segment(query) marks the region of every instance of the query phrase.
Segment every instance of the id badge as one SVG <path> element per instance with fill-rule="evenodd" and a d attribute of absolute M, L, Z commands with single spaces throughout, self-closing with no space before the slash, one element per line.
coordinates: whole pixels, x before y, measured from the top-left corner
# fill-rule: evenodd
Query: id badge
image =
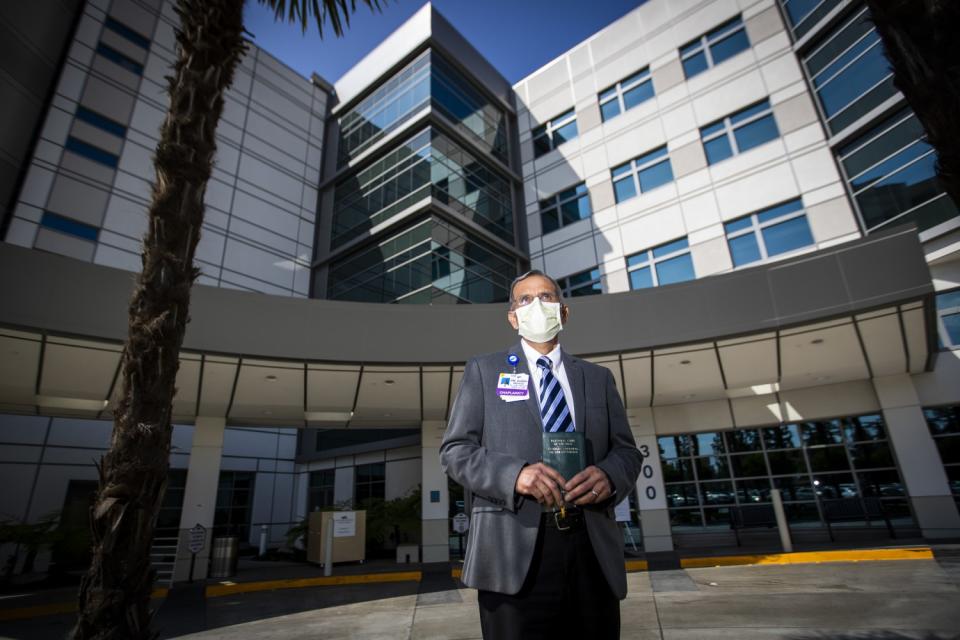
<path fill-rule="evenodd" d="M 497 395 L 503 400 L 508 402 L 528 399 L 529 395 L 529 374 L 513 373 L 500 373 L 498 377 L 497 390 Z"/>

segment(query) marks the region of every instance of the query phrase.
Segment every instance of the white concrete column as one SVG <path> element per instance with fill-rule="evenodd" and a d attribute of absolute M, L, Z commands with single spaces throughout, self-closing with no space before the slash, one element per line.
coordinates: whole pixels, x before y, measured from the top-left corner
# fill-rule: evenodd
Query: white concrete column
<path fill-rule="evenodd" d="M 937 447 L 929 431 L 911 376 L 906 373 L 875 378 L 873 382 L 883 413 L 888 432 L 914 513 L 923 536 L 927 538 L 960 538 L 960 518 Z"/>
<path fill-rule="evenodd" d="M 189 530 L 198 523 L 207 529 L 206 541 L 203 550 L 197 553 L 193 579 L 205 579 L 207 575 L 221 463 L 225 421 L 224 417 L 201 417 L 197 416 L 188 466 L 180 525 L 180 534 L 176 562 L 174 569 L 174 581 L 184 581 L 189 579 L 191 554 L 188 548 Z"/>
<path fill-rule="evenodd" d="M 628 411 L 628 419 L 638 447 L 644 456 L 643 465 L 636 486 L 643 538 L 644 552 L 673 551 L 672 532 L 665 497 L 665 489 L 651 408 L 644 407 Z"/>
<path fill-rule="evenodd" d="M 439 453 L 439 449 L 446 426 L 446 421 L 434 420 L 427 420 L 422 422 L 421 447 L 422 527 L 422 562 L 448 562 L 450 558 L 449 549 L 449 533 L 450 529 L 448 479 L 441 469 Z"/>

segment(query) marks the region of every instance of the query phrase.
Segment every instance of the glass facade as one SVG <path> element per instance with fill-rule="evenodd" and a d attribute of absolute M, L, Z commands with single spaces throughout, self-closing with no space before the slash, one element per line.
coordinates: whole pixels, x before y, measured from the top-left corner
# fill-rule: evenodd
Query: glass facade
<path fill-rule="evenodd" d="M 563 297 L 578 297 L 603 293 L 602 286 L 602 278 L 598 267 L 573 274 L 562 278 L 558 278 L 557 281 L 560 286 Z"/>
<path fill-rule="evenodd" d="M 532 133 L 533 137 L 534 155 L 538 157 L 577 137 L 578 133 L 575 111 L 572 109 L 535 128 Z"/>
<path fill-rule="evenodd" d="M 874 230 L 894 220 L 898 223 L 915 222 L 920 230 L 928 229 L 960 214 L 956 206 L 939 185 L 935 173 L 936 152 L 926 140 L 926 135 L 920 123 L 911 110 L 902 109 L 837 151 L 845 177 L 867 231 Z"/>
<path fill-rule="evenodd" d="M 779 137 L 779 132 L 768 100 L 764 100 L 699 129 L 708 164 L 714 164 Z"/>
<path fill-rule="evenodd" d="M 400 125 L 429 104 L 437 109 L 456 127 L 484 150 L 507 162 L 507 125 L 505 112 L 494 104 L 450 64 L 435 52 L 427 50 L 398 72 L 340 118 L 339 165 L 344 165 L 386 134 Z"/>
<path fill-rule="evenodd" d="M 214 516 L 214 535 L 239 535 L 242 540 L 249 539 L 255 478 L 255 472 L 220 471 L 216 505 Z"/>
<path fill-rule="evenodd" d="M 735 268 L 793 251 L 813 244 L 813 237 L 800 199 L 795 199 L 748 215 L 724 224 L 725 231 L 733 263 Z"/>
<path fill-rule="evenodd" d="M 937 294 L 936 299 L 937 318 L 939 341 L 939 348 L 955 349 L 960 347 L 960 289 L 949 290 Z"/>
<path fill-rule="evenodd" d="M 308 502 L 308 511 L 312 512 L 321 509 L 334 506 L 334 497 L 335 469 L 322 470 L 310 472 L 309 477 Z"/>
<path fill-rule="evenodd" d="M 363 234 L 372 227 L 432 195 L 438 201 L 450 207 L 474 222 L 511 243 L 514 239 L 512 197 L 510 182 L 478 158 L 433 128 L 427 128 L 384 155 L 371 165 L 336 185 L 335 190 L 331 246 L 336 247 Z"/>
<path fill-rule="evenodd" d="M 800 38 L 808 32 L 822 19 L 840 4 L 840 0 L 780 0 L 795 38 Z"/>
<path fill-rule="evenodd" d="M 893 76 L 879 37 L 870 19 L 869 12 L 865 8 L 856 12 L 843 23 L 829 32 L 827 36 L 808 53 L 803 56 L 803 60 L 824 113 L 828 129 L 834 134 L 841 131 L 897 93 L 893 83 Z"/>
<path fill-rule="evenodd" d="M 929 428 L 940 455 L 947 477 L 951 491 L 956 501 L 960 504 L 960 405 L 932 408 L 924 408 L 924 414 Z"/>
<path fill-rule="evenodd" d="M 518 274 L 515 260 L 487 243 L 437 218 L 427 218 L 404 230 L 358 252 L 337 260 L 331 264 L 328 279 L 328 298 L 366 302 L 443 303 L 481 303 L 506 302 L 509 297 L 509 285 Z"/>
<path fill-rule="evenodd" d="M 666 145 L 645 154 L 625 164 L 615 167 L 611 170 L 616 202 L 619 203 L 634 197 L 639 193 L 648 191 L 673 181 L 674 178 Z"/>
<path fill-rule="evenodd" d="M 369 463 L 355 466 L 354 501 L 354 508 L 363 508 L 378 500 L 383 500 L 385 496 L 385 463 Z"/>
<path fill-rule="evenodd" d="M 712 528 L 730 529 L 730 507 L 771 504 L 771 489 L 780 489 L 790 524 L 820 526 L 825 501 L 842 499 L 878 498 L 893 523 L 912 524 L 906 493 L 881 414 L 782 424 L 773 426 L 658 437 L 658 442 L 672 527 L 675 532 L 694 532 Z"/>

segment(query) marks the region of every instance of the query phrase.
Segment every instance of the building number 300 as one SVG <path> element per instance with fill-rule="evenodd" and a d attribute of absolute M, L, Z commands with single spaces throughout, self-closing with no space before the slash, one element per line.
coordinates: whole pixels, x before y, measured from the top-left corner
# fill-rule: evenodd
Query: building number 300
<path fill-rule="evenodd" d="M 647 462 L 650 457 L 650 450 L 648 445 L 644 444 L 639 446 L 639 450 L 644 460 L 641 470 L 641 473 L 644 479 L 651 480 L 654 474 L 654 468 Z M 644 487 L 644 492 L 647 499 L 652 500 L 656 499 L 656 486 L 649 484 Z"/>

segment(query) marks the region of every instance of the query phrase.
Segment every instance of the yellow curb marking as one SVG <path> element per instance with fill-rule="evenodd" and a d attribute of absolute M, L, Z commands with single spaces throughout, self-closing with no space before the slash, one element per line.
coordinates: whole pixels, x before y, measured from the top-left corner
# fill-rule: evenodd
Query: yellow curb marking
<path fill-rule="evenodd" d="M 207 586 L 205 592 L 206 597 L 216 597 L 241 593 L 281 589 L 357 584 L 386 583 L 411 581 L 420 582 L 423 574 L 419 571 L 393 572 L 377 574 L 350 575 L 251 582 L 211 585 Z"/>
<path fill-rule="evenodd" d="M 78 607 L 76 602 L 62 602 L 7 609 L 0 609 L 0 621 L 8 621 L 33 618 L 38 617 L 73 613 L 77 611 Z M 151 598 L 165 598 L 169 590 L 166 588 L 155 588 L 151 594 Z"/>
<path fill-rule="evenodd" d="M 627 571 L 648 571 L 648 561 L 644 560 L 630 560 L 625 562 L 625 567 Z"/>
<path fill-rule="evenodd" d="M 868 549 L 786 553 L 776 554 L 683 558 L 680 563 L 682 568 L 699 568 L 721 566 L 748 565 L 776 565 L 806 563 L 875 561 L 933 559 L 933 551 L 928 547 L 911 547 L 898 549 Z"/>

